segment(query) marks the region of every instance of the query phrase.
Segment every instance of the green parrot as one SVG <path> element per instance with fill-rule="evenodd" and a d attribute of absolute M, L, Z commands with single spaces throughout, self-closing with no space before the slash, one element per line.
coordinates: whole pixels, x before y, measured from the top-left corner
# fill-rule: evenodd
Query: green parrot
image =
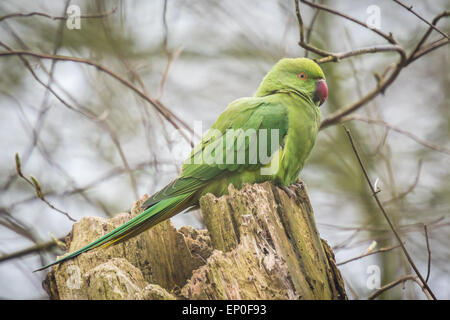
<path fill-rule="evenodd" d="M 306 58 L 285 58 L 278 61 L 263 79 L 254 96 L 236 100 L 227 107 L 196 147 L 192 151 L 189 158 L 183 163 L 181 174 L 164 188 L 148 198 L 142 206 L 144 211 L 119 227 L 80 249 L 35 271 L 38 271 L 70 259 L 99 246 L 107 246 L 121 242 L 135 236 L 182 211 L 197 206 L 201 197 L 209 192 L 217 196 L 226 195 L 229 183 L 239 190 L 246 183 L 252 184 L 269 181 L 285 189 L 295 182 L 314 145 L 320 124 L 321 118 L 319 107 L 327 98 L 328 90 L 323 71 L 314 61 Z"/>

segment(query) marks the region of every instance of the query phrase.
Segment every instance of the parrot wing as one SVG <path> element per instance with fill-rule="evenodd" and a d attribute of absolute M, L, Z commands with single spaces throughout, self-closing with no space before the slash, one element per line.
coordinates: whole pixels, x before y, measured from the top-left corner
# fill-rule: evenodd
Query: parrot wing
<path fill-rule="evenodd" d="M 257 157 L 259 157 L 259 140 L 244 137 L 250 128 L 256 131 L 256 139 L 259 139 L 258 129 L 267 129 L 267 145 L 271 147 L 270 130 L 275 129 L 279 130 L 278 137 L 278 146 L 281 146 L 288 130 L 288 109 L 283 105 L 263 98 L 242 98 L 229 105 L 205 135 L 202 140 L 193 150 L 183 166 L 180 176 L 158 192 L 153 195 L 142 205 L 146 209 L 162 200 L 172 197 L 194 192 L 205 186 L 212 180 L 218 177 L 234 171 L 252 167 L 257 168 L 261 166 L 261 162 L 256 159 L 245 156 L 243 163 L 237 163 L 237 154 L 242 151 L 247 156 L 251 144 L 256 143 L 258 147 Z M 226 161 L 205 162 L 204 155 L 208 151 L 223 151 L 220 155 L 214 154 L 218 158 Z M 230 164 L 226 159 L 227 155 L 232 155 L 234 160 Z M 227 136 L 227 130 L 234 130 L 233 135 Z M 278 150 L 269 150 L 270 156 Z M 226 140 L 230 138 L 234 141 L 230 144 Z"/>

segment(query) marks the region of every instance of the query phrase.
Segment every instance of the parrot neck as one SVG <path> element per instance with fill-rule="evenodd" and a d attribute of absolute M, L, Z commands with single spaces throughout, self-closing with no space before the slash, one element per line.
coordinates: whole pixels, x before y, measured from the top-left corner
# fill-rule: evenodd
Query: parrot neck
<path fill-rule="evenodd" d="M 313 105 L 315 104 L 312 99 L 308 95 L 303 92 L 300 91 L 293 88 L 283 88 L 285 89 L 270 90 L 272 91 L 262 90 L 258 89 L 254 96 L 257 97 L 262 97 L 281 93 L 288 94 L 293 94 L 297 96 L 308 103 Z"/>
<path fill-rule="evenodd" d="M 314 104 L 313 100 L 308 93 L 292 87 L 275 80 L 273 77 L 266 76 L 262 81 L 260 85 L 254 95 L 256 97 L 262 97 L 279 93 L 295 94 L 301 98 L 309 103 Z"/>

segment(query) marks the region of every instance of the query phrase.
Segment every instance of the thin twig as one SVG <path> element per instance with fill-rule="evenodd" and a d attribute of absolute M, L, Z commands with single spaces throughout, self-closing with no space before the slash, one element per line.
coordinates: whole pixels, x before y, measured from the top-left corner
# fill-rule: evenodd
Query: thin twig
<path fill-rule="evenodd" d="M 306 38 L 306 42 L 309 43 L 311 39 L 311 36 L 313 28 L 314 25 L 320 12 L 320 10 L 318 9 L 316 9 L 310 23 L 309 27 L 307 27 Z"/>
<path fill-rule="evenodd" d="M 308 50 L 313 52 L 323 57 L 323 58 L 315 60 L 318 64 L 329 62 L 339 62 L 340 60 L 354 56 L 371 53 L 391 51 L 395 51 L 400 54 L 402 64 L 406 59 L 406 54 L 402 48 L 393 39 L 391 34 L 387 35 L 376 29 L 371 28 L 364 23 L 342 13 L 319 4 L 312 3 L 301 0 L 303 2 L 317 9 L 316 10 L 315 17 L 320 10 L 324 10 L 340 16 L 357 23 L 371 30 L 375 30 L 375 32 L 380 34 L 389 41 L 392 45 L 383 45 L 375 46 L 352 50 L 348 52 L 334 53 L 317 48 L 309 44 L 310 28 L 305 41 L 303 20 L 300 12 L 298 0 L 295 0 L 295 9 L 299 27 L 299 32 L 300 38 L 299 45 Z M 313 16 L 313 23 L 315 19 Z"/>
<path fill-rule="evenodd" d="M 423 47 L 419 50 L 407 60 L 407 65 L 408 65 L 424 55 L 427 54 L 432 51 L 450 43 L 449 39 L 442 38 L 424 47 Z"/>
<path fill-rule="evenodd" d="M 418 14 L 413 10 L 412 11 L 413 6 L 407 6 L 401 2 L 397 0 L 392 0 L 403 7 L 409 11 L 417 17 L 428 25 L 434 30 L 441 34 L 442 35 L 446 38 L 449 39 L 449 36 L 437 28 L 436 28 L 434 24 L 432 24 L 425 19 L 420 15 Z"/>
<path fill-rule="evenodd" d="M 437 300 L 434 294 L 428 285 L 425 281 L 409 254 L 400 236 L 396 230 L 379 198 L 373 186 L 366 170 L 364 166 L 357 150 L 351 134 L 349 130 L 344 126 L 345 131 L 348 137 L 351 144 L 353 150 L 361 168 L 368 184 L 372 192 L 372 194 L 376 201 L 378 206 L 380 209 L 385 219 L 388 223 L 391 230 L 394 234 L 406 257 L 411 266 L 419 278 L 423 285 L 434 300 Z"/>
<path fill-rule="evenodd" d="M 306 37 L 305 42 L 308 43 L 310 42 L 313 29 L 315 23 L 320 12 L 320 10 L 318 9 L 316 9 L 310 23 L 309 27 L 307 27 Z M 306 48 L 305 51 L 305 57 L 308 57 L 309 52 Z"/>
<path fill-rule="evenodd" d="M 340 230 L 350 231 L 357 230 L 361 230 L 375 232 L 387 232 L 391 230 L 383 227 L 358 226 L 343 226 L 323 223 L 319 223 L 319 225 L 329 228 L 332 228 Z M 423 223 L 419 222 L 420 223 L 414 223 L 402 225 L 399 225 L 398 229 L 403 233 L 410 232 L 419 231 L 423 231 Z M 432 221 L 427 223 L 427 227 L 434 226 L 439 226 L 439 223 L 446 219 L 442 216 Z M 448 225 L 448 223 L 441 225 Z"/>
<path fill-rule="evenodd" d="M 300 0 L 301 2 L 310 6 L 311 7 L 318 9 L 340 16 L 361 26 L 367 29 L 372 31 L 388 41 L 390 43 L 395 45 L 397 43 L 393 37 L 392 33 L 387 34 L 376 28 L 372 28 L 370 27 L 365 23 L 359 20 L 347 15 L 343 13 L 328 7 L 317 3 L 313 3 L 305 0 Z"/>
<path fill-rule="evenodd" d="M 426 241 L 427 251 L 428 255 L 427 264 L 427 273 L 425 281 L 428 282 L 430 276 L 431 264 L 431 253 L 429 241 L 427 226 L 428 225 L 424 224 L 424 230 Z"/>
<path fill-rule="evenodd" d="M 167 62 L 162 76 L 161 79 L 158 90 L 158 95 L 157 100 L 161 99 L 163 94 L 164 88 L 169 70 L 171 65 L 174 60 L 176 60 L 181 53 L 183 49 L 184 48 L 180 47 L 173 52 L 168 54 Z"/>
<path fill-rule="evenodd" d="M 358 260 L 367 256 L 368 256 L 379 253 L 387 252 L 397 248 L 401 246 L 399 245 L 394 246 L 385 248 L 381 248 L 377 250 L 365 253 L 361 255 L 344 261 L 335 264 L 337 265 L 337 266 L 346 264 L 347 263 L 357 260 Z"/>
<path fill-rule="evenodd" d="M 0 17 L 0 22 L 10 18 L 20 17 L 24 17 L 39 16 L 48 18 L 52 20 L 65 20 L 69 19 L 69 16 L 53 16 L 45 13 L 39 12 L 32 12 L 28 13 L 13 13 Z M 86 15 L 80 15 L 79 18 L 84 19 L 89 19 L 102 18 L 106 17 L 115 13 L 117 9 L 117 7 L 116 7 L 111 10 L 107 12 L 103 13 Z"/>
<path fill-rule="evenodd" d="M 431 26 L 425 33 L 421 39 L 417 44 L 415 48 L 410 55 L 410 56 L 407 61 L 411 60 L 411 58 L 415 56 L 415 55 L 421 48 L 423 44 L 427 39 L 431 33 L 433 29 Z M 432 24 L 434 27 L 440 19 L 444 17 L 450 16 L 450 11 L 444 11 L 444 12 L 438 15 L 433 19 Z"/>
<path fill-rule="evenodd" d="M 450 149 L 444 147 L 430 142 L 423 139 L 397 126 L 392 125 L 383 120 L 379 119 L 374 119 L 366 117 L 359 115 L 352 115 L 344 117 L 339 121 L 342 123 L 353 120 L 362 121 L 371 124 L 381 125 L 392 130 L 408 137 L 418 143 L 426 147 L 439 152 L 450 155 Z"/>
<path fill-rule="evenodd" d="M 392 240 L 391 230 L 383 230 L 383 234 L 382 234 L 378 236 L 370 236 L 369 238 L 363 239 L 353 242 L 351 246 L 347 246 L 346 248 L 354 248 L 360 246 L 366 246 L 368 242 L 373 242 L 374 240 L 379 242 L 384 241 L 388 241 Z M 423 232 L 423 224 L 421 224 L 421 227 L 411 229 L 407 230 L 399 230 L 403 233 L 416 232 Z M 433 230 L 450 226 L 450 223 L 441 223 L 433 226 Z M 389 234 L 385 234 L 388 233 L 389 231 Z"/>
<path fill-rule="evenodd" d="M 59 238 L 61 239 L 56 239 L 49 241 L 41 243 L 38 243 L 34 245 L 24 249 L 11 253 L 0 256 L 0 263 L 9 260 L 25 256 L 29 254 L 41 251 L 47 250 L 55 246 L 59 246 L 57 241 L 64 241 L 64 238 Z"/>
<path fill-rule="evenodd" d="M 352 50 L 347 52 L 336 53 L 332 53 L 332 54 L 326 57 L 320 59 L 316 59 L 316 62 L 319 64 L 330 62 L 338 62 L 341 60 L 351 57 L 360 55 L 376 53 L 383 52 L 391 52 L 393 51 L 401 53 L 399 54 L 404 54 L 403 50 L 400 46 L 396 45 L 377 45 L 379 46 L 374 46 L 357 49 Z"/>
<path fill-rule="evenodd" d="M 305 43 L 304 27 L 303 20 L 300 12 L 299 5 L 299 0 L 294 0 L 295 6 L 296 17 L 297 17 L 299 28 L 299 33 L 300 39 L 298 44 L 306 50 L 313 52 L 323 57 L 333 56 L 333 53 L 331 53 L 315 47 L 306 42 Z"/>
<path fill-rule="evenodd" d="M 359 300 L 359 296 L 356 291 L 347 279 L 344 278 L 344 281 L 346 288 L 347 286 L 350 291 L 353 297 L 353 300 Z"/>
<path fill-rule="evenodd" d="M 30 179 L 29 179 L 23 175 L 21 167 L 20 157 L 19 156 L 17 152 L 15 155 L 16 170 L 18 175 L 30 185 L 35 189 L 36 196 L 49 206 L 52 209 L 64 215 L 70 220 L 74 222 L 76 222 L 76 220 L 70 216 L 67 212 L 61 210 L 52 205 L 45 197 L 43 192 L 42 191 L 40 184 L 37 179 L 30 175 Z"/>
<path fill-rule="evenodd" d="M 384 292 L 406 281 L 410 280 L 414 281 L 416 280 L 416 276 L 414 275 L 406 275 L 394 281 L 393 281 L 377 290 L 368 297 L 368 300 L 373 300 Z"/>

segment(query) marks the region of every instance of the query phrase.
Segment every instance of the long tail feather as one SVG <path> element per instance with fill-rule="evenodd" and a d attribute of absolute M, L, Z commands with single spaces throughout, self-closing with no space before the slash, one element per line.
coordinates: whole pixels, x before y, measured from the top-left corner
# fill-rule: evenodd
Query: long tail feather
<path fill-rule="evenodd" d="M 58 260 L 33 271 L 34 272 L 43 270 L 49 267 L 71 259 L 83 253 L 98 247 L 100 246 L 107 247 L 119 243 L 137 235 L 142 232 L 171 217 L 176 214 L 185 209 L 193 193 L 190 193 L 162 200 L 159 202 L 148 208 L 140 214 L 123 224 L 117 228 L 96 240 L 82 248 Z"/>

